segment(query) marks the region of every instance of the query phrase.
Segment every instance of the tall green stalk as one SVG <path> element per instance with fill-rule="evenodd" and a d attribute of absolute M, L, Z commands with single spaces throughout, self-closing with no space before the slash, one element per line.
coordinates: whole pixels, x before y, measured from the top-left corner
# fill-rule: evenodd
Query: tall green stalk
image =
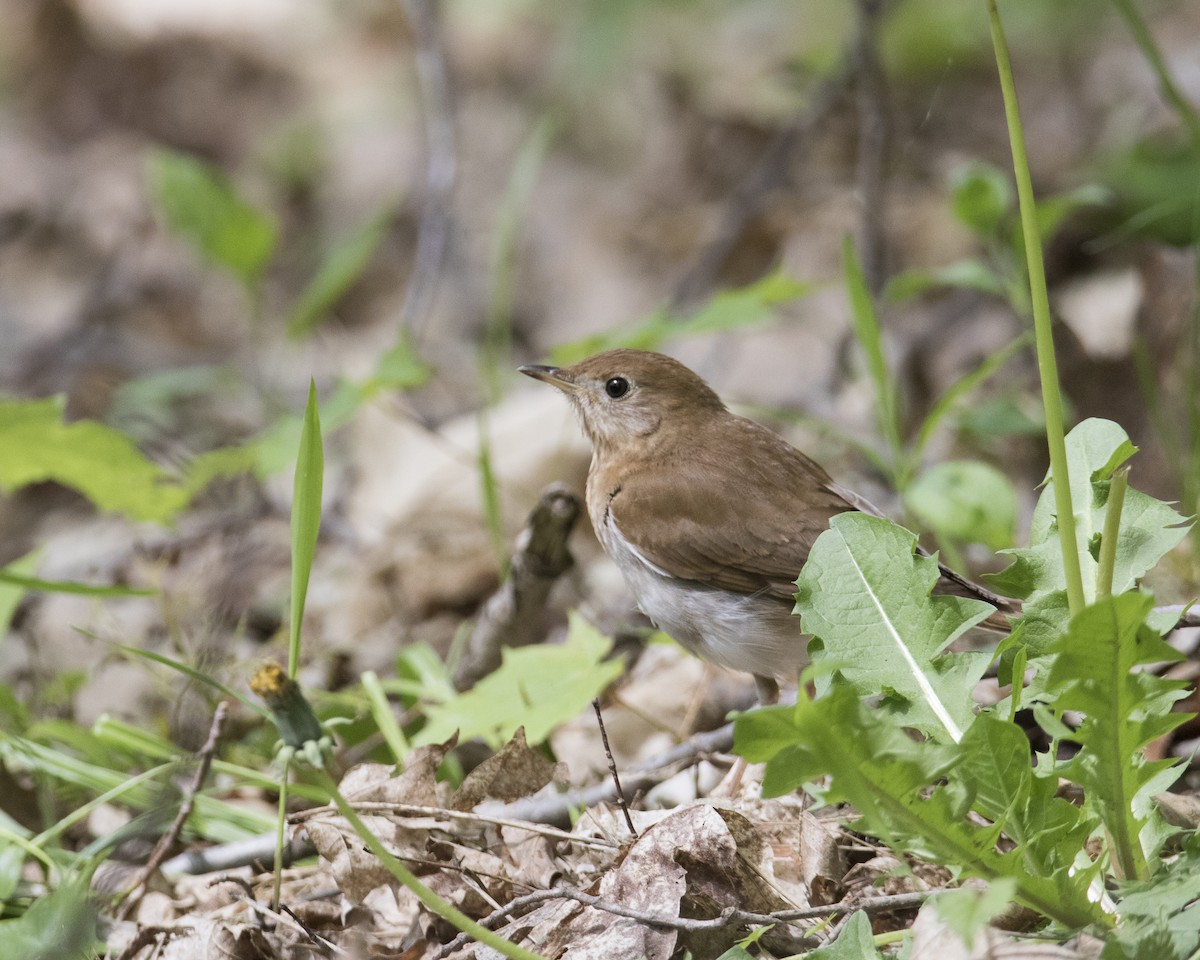
<path fill-rule="evenodd" d="M 1036 348 L 1041 384 L 1058 525 L 1070 613 L 1075 616 L 1085 605 L 1085 593 L 1077 543 L 1075 518 L 1071 498 L 1061 395 L 1058 378 L 1040 236 L 1026 150 L 1009 53 L 998 10 L 996 0 L 987 0 L 992 38 L 1003 96 L 1018 196 L 1031 296 Z"/>

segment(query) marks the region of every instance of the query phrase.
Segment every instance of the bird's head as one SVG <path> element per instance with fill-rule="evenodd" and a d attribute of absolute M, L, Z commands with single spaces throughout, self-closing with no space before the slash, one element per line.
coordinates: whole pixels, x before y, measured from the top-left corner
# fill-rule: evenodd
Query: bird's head
<path fill-rule="evenodd" d="M 690 430 L 704 418 L 723 412 L 725 408 L 718 396 L 699 376 L 678 361 L 659 353 L 628 349 L 600 353 L 567 367 L 529 365 L 520 367 L 520 372 L 557 387 L 571 400 L 594 447 L 599 450 L 620 450 L 644 444 L 668 424 L 672 430 Z"/>

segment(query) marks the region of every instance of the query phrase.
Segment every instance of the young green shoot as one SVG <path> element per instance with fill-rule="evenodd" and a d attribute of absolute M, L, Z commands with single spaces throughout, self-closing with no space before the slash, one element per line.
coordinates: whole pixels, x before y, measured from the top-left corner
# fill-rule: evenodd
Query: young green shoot
<path fill-rule="evenodd" d="M 1111 479 L 1103 529 L 1101 537 L 1096 584 L 1096 598 L 1102 599 L 1111 595 L 1119 534 L 1121 514 L 1128 485 L 1129 466 L 1125 466 L 1115 472 Z"/>

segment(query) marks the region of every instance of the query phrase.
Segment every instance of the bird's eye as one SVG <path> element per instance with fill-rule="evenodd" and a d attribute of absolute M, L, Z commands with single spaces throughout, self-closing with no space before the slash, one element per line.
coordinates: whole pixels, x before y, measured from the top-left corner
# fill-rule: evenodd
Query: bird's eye
<path fill-rule="evenodd" d="M 630 386 L 629 381 L 623 377 L 613 377 L 608 379 L 605 385 L 605 390 L 609 398 L 618 399 L 624 396 L 629 392 Z"/>

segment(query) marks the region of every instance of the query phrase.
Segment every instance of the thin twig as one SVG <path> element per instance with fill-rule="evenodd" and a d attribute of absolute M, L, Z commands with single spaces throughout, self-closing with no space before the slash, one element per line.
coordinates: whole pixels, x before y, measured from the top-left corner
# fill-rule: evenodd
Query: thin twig
<path fill-rule="evenodd" d="M 329 955 L 335 952 L 341 956 L 351 956 L 346 951 L 339 947 L 327 938 L 322 936 L 315 931 L 286 904 L 280 904 L 280 913 L 289 917 L 300 927 L 311 943 L 318 947 L 324 954 Z"/>
<path fill-rule="evenodd" d="M 717 931 L 736 925 L 796 924 L 802 921 L 842 916 L 860 910 L 869 914 L 916 908 L 939 890 L 882 896 L 858 901 L 844 901 L 829 905 L 786 910 L 765 914 L 728 908 L 715 918 L 699 919 L 660 915 L 638 910 L 568 886 L 560 886 L 515 898 L 499 910 L 478 921 L 486 929 L 493 929 L 503 921 L 530 908 L 551 900 L 573 900 L 601 911 L 633 920 L 654 927 L 692 933 Z M 443 960 L 470 940 L 461 934 L 445 946 L 431 960 Z"/>
<path fill-rule="evenodd" d="M 626 798 L 622 789 L 619 776 L 609 742 L 602 715 L 599 699 L 595 698 L 592 702 L 596 716 L 610 773 L 615 790 L 617 801 L 632 836 L 635 840 L 641 838 L 633 823 Z"/>
<path fill-rule="evenodd" d="M 457 152 L 450 79 L 442 41 L 436 0 L 400 0 L 413 34 L 416 72 L 423 109 L 426 146 L 425 190 L 412 271 L 409 276 L 399 320 L 400 329 L 420 338 L 428 321 L 433 297 L 437 288 L 449 245 L 452 197 L 457 171 Z"/>
<path fill-rule="evenodd" d="M 167 928 L 159 926 L 141 926 L 135 936 L 117 958 L 117 960 L 133 960 L 143 949 L 156 943 L 163 939 L 168 939 L 173 936 L 179 936 L 187 931 L 181 928 Z"/>
<path fill-rule="evenodd" d="M 732 745 L 733 724 L 727 724 L 716 730 L 696 735 L 676 747 L 631 768 L 624 773 L 623 786 L 627 793 L 649 789 L 705 756 L 728 751 Z M 570 811 L 574 809 L 589 809 L 598 804 L 616 800 L 616 789 L 610 779 L 585 790 L 571 790 L 554 796 L 525 798 L 499 808 L 504 816 L 524 821 L 562 825 L 570 825 Z"/>
<path fill-rule="evenodd" d="M 216 707 L 207 738 L 198 755 L 198 763 L 193 778 L 184 791 L 179 809 L 170 828 L 158 841 L 148 860 L 135 876 L 133 881 L 121 896 L 125 903 L 120 915 L 124 917 L 135 900 L 131 895 L 144 887 L 149 878 L 161 866 L 170 850 L 177 842 L 185 825 L 193 810 L 196 796 L 202 788 L 209 772 L 214 755 L 218 747 L 228 708 L 227 702 L 223 700 Z"/>

